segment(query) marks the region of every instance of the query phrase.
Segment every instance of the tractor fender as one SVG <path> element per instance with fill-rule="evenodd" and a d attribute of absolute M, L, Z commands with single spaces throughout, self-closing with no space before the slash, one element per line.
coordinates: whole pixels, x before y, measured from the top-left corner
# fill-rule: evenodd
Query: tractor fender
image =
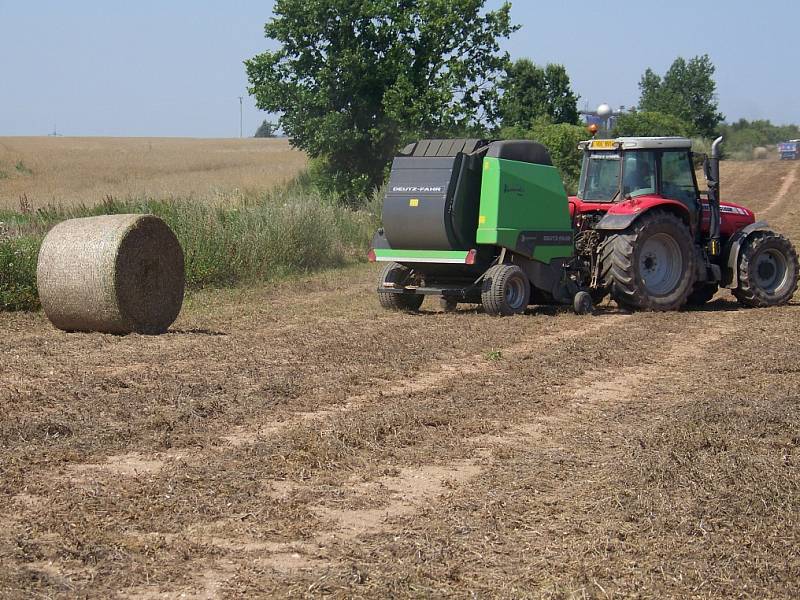
<path fill-rule="evenodd" d="M 738 287 L 738 272 L 740 253 L 741 247 L 754 232 L 761 231 L 768 231 L 770 228 L 766 221 L 759 221 L 748 225 L 738 231 L 730 237 L 723 250 L 723 269 L 721 285 L 723 287 L 731 289 Z"/>
<path fill-rule="evenodd" d="M 659 197 L 641 197 L 624 201 L 612 206 L 601 220 L 595 225 L 595 229 L 609 231 L 620 231 L 628 228 L 641 215 L 654 208 L 665 208 L 677 214 L 688 223 L 690 218 L 688 208 L 680 202 Z"/>

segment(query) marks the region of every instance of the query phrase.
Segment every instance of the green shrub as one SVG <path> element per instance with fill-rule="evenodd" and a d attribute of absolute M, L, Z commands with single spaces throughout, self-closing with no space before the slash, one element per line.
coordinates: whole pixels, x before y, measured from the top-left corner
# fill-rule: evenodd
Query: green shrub
<path fill-rule="evenodd" d="M 374 192 L 373 178 L 365 174 L 357 175 L 349 171 L 338 169 L 327 157 L 318 157 L 310 161 L 308 172 L 308 180 L 324 197 L 336 199 L 337 203 L 352 207 L 362 205 Z M 388 170 L 384 170 L 383 179 L 388 175 Z"/>
<path fill-rule="evenodd" d="M 36 281 L 36 269 L 39 247 L 41 243 L 41 238 L 35 237 L 0 238 L 0 310 L 6 311 L 27 310 L 37 309 L 39 305 Z"/>

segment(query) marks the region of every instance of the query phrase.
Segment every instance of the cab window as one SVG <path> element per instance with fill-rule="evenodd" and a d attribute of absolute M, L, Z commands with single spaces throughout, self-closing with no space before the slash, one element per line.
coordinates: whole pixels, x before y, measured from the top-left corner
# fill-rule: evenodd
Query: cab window
<path fill-rule="evenodd" d="M 662 157 L 662 195 L 667 198 L 674 199 L 689 204 L 697 201 L 697 195 L 693 175 L 691 158 L 688 151 L 664 151 Z"/>
<path fill-rule="evenodd" d="M 657 186 L 656 171 L 656 157 L 655 152 L 649 151 L 633 151 L 625 154 L 623 169 L 623 188 L 622 192 L 624 197 L 635 197 L 647 194 L 655 194 Z"/>
<path fill-rule="evenodd" d="M 620 168 L 620 155 L 616 152 L 600 151 L 589 153 L 585 156 L 579 184 L 578 197 L 585 201 L 606 202 L 613 200 L 618 193 Z"/>

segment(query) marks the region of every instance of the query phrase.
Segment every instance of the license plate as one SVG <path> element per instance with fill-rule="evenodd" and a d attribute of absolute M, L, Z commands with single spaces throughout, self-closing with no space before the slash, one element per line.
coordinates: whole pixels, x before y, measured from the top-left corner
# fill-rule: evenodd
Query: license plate
<path fill-rule="evenodd" d="M 593 140 L 590 144 L 590 149 L 603 150 L 610 150 L 616 148 L 616 144 L 615 140 Z"/>

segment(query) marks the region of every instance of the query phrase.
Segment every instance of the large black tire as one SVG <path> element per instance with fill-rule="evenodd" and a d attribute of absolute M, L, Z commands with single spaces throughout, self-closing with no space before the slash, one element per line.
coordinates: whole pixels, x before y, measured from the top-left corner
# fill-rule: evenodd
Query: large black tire
<path fill-rule="evenodd" d="M 719 288 L 716 283 L 702 283 L 696 285 L 693 290 L 688 296 L 686 304 L 689 306 L 703 306 L 715 296 Z"/>
<path fill-rule="evenodd" d="M 382 307 L 389 310 L 400 311 L 418 311 L 424 299 L 423 295 L 385 292 L 378 292 L 379 301 Z M 382 270 L 379 277 L 379 286 L 382 286 L 386 283 L 393 283 L 399 287 L 407 284 L 412 275 L 412 271 L 408 267 L 395 263 L 387 263 Z"/>
<path fill-rule="evenodd" d="M 482 304 L 486 313 L 491 315 L 506 316 L 523 313 L 530 301 L 530 283 L 524 272 L 517 265 L 495 265 L 488 269 L 483 280 L 481 295 Z"/>
<path fill-rule="evenodd" d="M 783 236 L 771 231 L 757 231 L 748 238 L 741 249 L 738 271 L 738 286 L 732 293 L 742 305 L 749 307 L 764 307 L 781 305 L 789 302 L 797 289 L 798 279 L 798 256 L 791 242 Z"/>
<path fill-rule="evenodd" d="M 622 307 L 635 310 L 667 311 L 681 309 L 694 286 L 696 253 L 689 230 L 680 218 L 670 213 L 657 210 L 644 214 L 626 229 L 610 238 L 603 248 L 602 259 L 603 284 L 609 289 L 612 298 Z"/>

